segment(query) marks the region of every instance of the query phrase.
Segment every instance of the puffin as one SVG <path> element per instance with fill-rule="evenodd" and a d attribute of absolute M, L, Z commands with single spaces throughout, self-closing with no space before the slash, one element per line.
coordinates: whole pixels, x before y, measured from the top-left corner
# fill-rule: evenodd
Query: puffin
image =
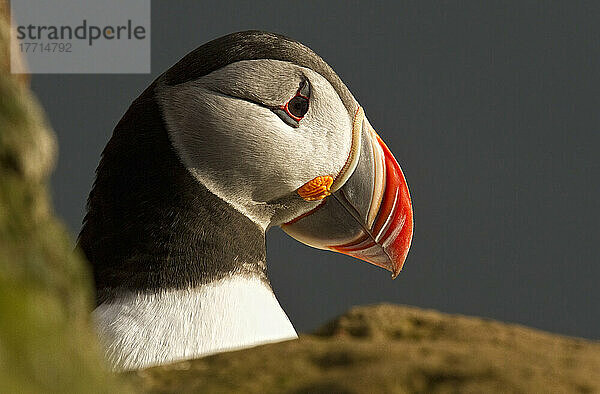
<path fill-rule="evenodd" d="M 413 236 L 413 211 L 407 183 L 396 159 L 367 119 L 365 112 L 333 69 L 311 49 L 286 36 L 260 31 L 245 31 L 222 36 L 195 49 L 154 80 L 126 110 L 102 153 L 77 244 L 91 264 L 96 292 L 96 309 L 91 313 L 108 360 L 116 371 L 135 370 L 247 347 L 297 338 L 297 333 L 272 290 L 267 271 L 265 237 L 267 230 L 278 225 L 290 236 L 307 245 L 352 256 L 388 270 L 394 279 L 403 267 Z"/>

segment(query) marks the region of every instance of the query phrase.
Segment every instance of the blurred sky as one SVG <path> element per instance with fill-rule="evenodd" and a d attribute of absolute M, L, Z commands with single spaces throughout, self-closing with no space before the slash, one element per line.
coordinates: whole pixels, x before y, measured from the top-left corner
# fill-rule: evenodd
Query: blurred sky
<path fill-rule="evenodd" d="M 600 209 L 600 2 L 350 2 L 239 2 L 156 1 L 152 3 L 152 75 L 34 75 L 32 84 L 59 138 L 60 156 L 52 184 L 55 207 L 75 235 L 79 229 L 100 153 L 129 104 L 154 78 L 192 49 L 212 39 L 237 30 L 258 29 L 282 33 L 303 42 L 323 57 L 344 80 L 401 164 L 411 189 L 415 216 L 414 242 L 402 274 L 393 282 L 387 272 L 346 256 L 312 249 L 293 240 L 277 228 L 267 238 L 269 274 L 277 296 L 296 327 L 306 332 L 356 304 L 391 302 L 516 322 L 559 333 L 600 339 L 600 278 L 599 237 Z"/>

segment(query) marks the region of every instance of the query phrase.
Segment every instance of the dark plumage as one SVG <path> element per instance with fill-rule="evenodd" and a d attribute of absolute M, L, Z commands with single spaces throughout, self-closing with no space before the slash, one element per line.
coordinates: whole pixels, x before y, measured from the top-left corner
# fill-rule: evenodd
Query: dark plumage
<path fill-rule="evenodd" d="M 93 266 L 98 303 L 106 301 L 123 291 L 152 290 L 163 288 L 181 288 L 200 284 L 219 279 L 232 272 L 246 270 L 262 276 L 265 280 L 265 234 L 256 224 L 210 192 L 193 178 L 180 162 L 169 140 L 154 94 L 152 84 L 133 103 L 116 127 L 112 137 L 103 152 L 102 159 L 97 169 L 97 177 L 88 200 L 88 211 L 77 243 Z"/>
<path fill-rule="evenodd" d="M 356 110 L 356 103 L 348 89 L 331 67 L 319 56 L 306 46 L 290 38 L 277 34 L 259 31 L 246 31 L 234 33 L 218 38 L 199 47 L 185 56 L 165 73 L 167 83 L 172 86 L 199 78 L 234 62 L 245 60 L 270 59 L 290 62 L 313 70 L 326 78 L 336 91 L 350 114 L 354 114 Z"/>

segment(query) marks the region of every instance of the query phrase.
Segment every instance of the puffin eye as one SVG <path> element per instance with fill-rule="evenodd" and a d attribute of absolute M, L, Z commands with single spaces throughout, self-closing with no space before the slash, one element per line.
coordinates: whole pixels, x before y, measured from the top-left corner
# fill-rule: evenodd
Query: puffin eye
<path fill-rule="evenodd" d="M 307 98 L 300 96 L 296 96 L 290 100 L 287 104 L 288 110 L 293 117 L 301 118 L 305 115 L 308 110 L 308 106 L 309 102 Z"/>
<path fill-rule="evenodd" d="M 304 81 L 294 96 L 287 102 L 283 105 L 271 109 L 276 114 L 288 125 L 295 128 L 299 127 L 299 123 L 308 111 L 309 107 L 310 87 L 308 81 Z"/>

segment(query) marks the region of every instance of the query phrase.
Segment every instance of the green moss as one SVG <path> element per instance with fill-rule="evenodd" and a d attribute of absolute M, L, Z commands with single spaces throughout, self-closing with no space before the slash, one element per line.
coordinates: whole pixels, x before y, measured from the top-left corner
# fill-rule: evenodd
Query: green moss
<path fill-rule="evenodd" d="M 73 243 L 63 227 L 51 212 L 46 184 L 55 157 L 55 142 L 38 105 L 21 78 L 11 75 L 5 62 L 0 69 L 0 393 L 107 392 L 123 391 L 112 374 L 106 370 L 89 317 L 91 308 L 90 275 L 82 258 L 72 251 Z M 0 53 L 8 53 L 9 28 L 5 1 L 0 0 Z"/>

